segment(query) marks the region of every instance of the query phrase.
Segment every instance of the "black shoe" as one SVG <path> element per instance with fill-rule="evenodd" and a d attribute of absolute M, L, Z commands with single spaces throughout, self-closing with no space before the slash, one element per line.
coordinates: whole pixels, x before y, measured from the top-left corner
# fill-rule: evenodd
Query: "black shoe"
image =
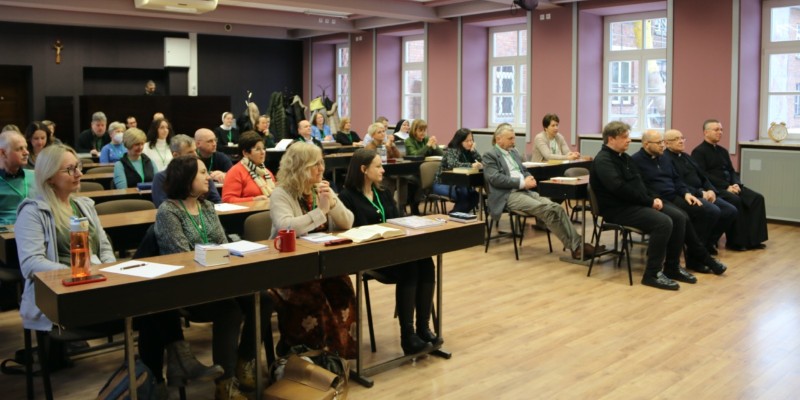
<path fill-rule="evenodd" d="M 678 266 L 677 269 L 668 271 L 669 270 L 664 270 L 664 275 L 673 280 L 687 283 L 691 284 L 695 284 L 697 282 L 697 278 L 685 269 L 682 267 Z"/>
<path fill-rule="evenodd" d="M 427 349 L 432 347 L 431 344 L 424 341 L 416 334 L 411 334 L 401 339 L 401 346 L 403 351 L 405 355 L 410 355 L 419 353 Z"/>
<path fill-rule="evenodd" d="M 712 255 L 718 255 L 718 251 L 716 247 L 712 245 L 708 245 L 710 246 L 706 246 L 706 248 L 709 254 Z"/>
<path fill-rule="evenodd" d="M 679 290 L 680 287 L 678 283 L 667 277 L 663 272 L 659 271 L 655 276 L 649 275 L 644 275 L 641 282 L 644 285 L 655 287 L 660 289 L 671 290 Z"/>
<path fill-rule="evenodd" d="M 586 259 L 594 257 L 595 253 L 600 253 L 606 250 L 606 245 L 601 245 L 596 249 L 592 245 L 588 243 L 584 243 L 582 247 L 580 246 L 571 252 L 572 258 L 577 260 L 581 260 L 581 249 Z"/>
<path fill-rule="evenodd" d="M 435 346 L 439 345 L 443 343 L 443 339 L 434 334 L 429 328 L 426 327 L 422 329 L 417 328 L 417 335 L 421 340 L 425 342 L 430 343 Z"/>
<path fill-rule="evenodd" d="M 765 249 L 766 247 L 766 245 L 762 243 L 759 244 L 751 246 L 750 246 L 747 248 L 753 250 L 760 249 Z"/>
<path fill-rule="evenodd" d="M 733 244 L 726 244 L 726 249 L 736 251 L 746 251 L 747 249 L 745 246 Z"/>
<path fill-rule="evenodd" d="M 723 274 L 727 269 L 727 267 L 716 259 L 709 257 L 704 263 L 706 266 L 712 270 L 714 274 L 719 275 Z"/>
<path fill-rule="evenodd" d="M 699 273 L 708 274 L 712 273 L 711 269 L 705 265 L 699 264 L 693 265 L 689 265 L 687 262 L 687 269 L 690 269 L 695 272 Z"/>

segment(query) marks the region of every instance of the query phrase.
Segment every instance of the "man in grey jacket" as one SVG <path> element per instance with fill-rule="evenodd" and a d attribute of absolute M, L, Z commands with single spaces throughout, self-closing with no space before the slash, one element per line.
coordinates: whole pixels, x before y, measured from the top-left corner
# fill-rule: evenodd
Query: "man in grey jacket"
<path fill-rule="evenodd" d="M 514 147 L 515 137 L 513 128 L 508 124 L 500 124 L 494 134 L 495 146 L 483 155 L 484 167 L 484 177 L 490 188 L 488 199 L 488 207 L 492 217 L 496 219 L 500 216 L 505 208 L 535 217 L 557 236 L 566 248 L 571 249 L 571 254 L 574 259 L 581 259 L 581 250 L 587 256 L 591 257 L 594 253 L 594 247 L 587 243 L 583 243 L 581 236 L 577 233 L 564 209 L 559 205 L 532 191 L 538 183 L 522 164 L 520 155 Z"/>

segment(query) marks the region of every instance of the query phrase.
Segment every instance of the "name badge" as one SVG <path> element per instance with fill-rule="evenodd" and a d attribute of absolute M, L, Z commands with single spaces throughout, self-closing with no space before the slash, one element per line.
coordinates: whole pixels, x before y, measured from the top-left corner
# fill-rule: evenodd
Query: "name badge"
<path fill-rule="evenodd" d="M 228 147 L 235 147 L 235 144 L 232 142 L 228 142 Z"/>

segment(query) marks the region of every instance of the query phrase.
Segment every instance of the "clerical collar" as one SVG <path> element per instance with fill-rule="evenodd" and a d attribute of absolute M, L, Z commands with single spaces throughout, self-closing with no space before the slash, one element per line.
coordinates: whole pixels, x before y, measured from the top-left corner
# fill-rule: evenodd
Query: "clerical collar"
<path fill-rule="evenodd" d="M 5 169 L 0 169 L 0 177 L 2 177 L 5 179 L 10 180 L 8 179 L 24 178 L 25 173 L 23 168 L 19 168 L 17 172 L 13 174 L 8 173 Z"/>

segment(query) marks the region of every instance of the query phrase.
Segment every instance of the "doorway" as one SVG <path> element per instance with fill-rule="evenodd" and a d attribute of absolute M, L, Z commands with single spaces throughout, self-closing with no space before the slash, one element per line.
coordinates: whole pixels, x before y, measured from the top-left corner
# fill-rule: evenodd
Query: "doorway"
<path fill-rule="evenodd" d="M 30 80 L 32 71 L 30 66 L 0 66 L 0 127 L 10 124 L 16 124 L 23 132 L 30 121 L 30 92 L 31 84 Z"/>

